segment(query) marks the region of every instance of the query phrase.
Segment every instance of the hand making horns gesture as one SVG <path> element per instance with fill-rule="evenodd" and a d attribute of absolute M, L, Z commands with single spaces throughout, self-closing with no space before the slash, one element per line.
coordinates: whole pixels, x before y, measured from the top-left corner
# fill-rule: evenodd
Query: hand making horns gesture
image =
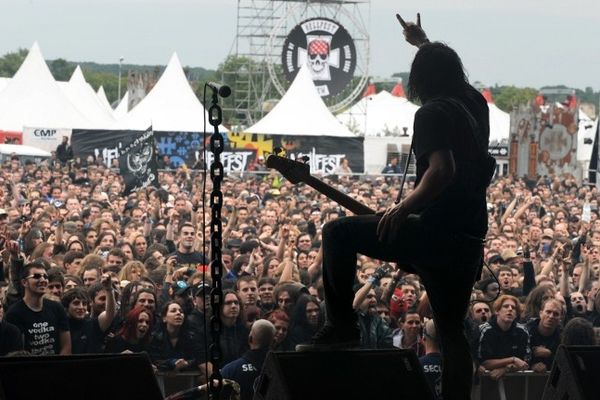
<path fill-rule="evenodd" d="M 402 17 L 397 13 L 396 16 L 403 29 L 403 33 L 407 42 L 415 46 L 419 47 L 424 44 L 429 42 L 427 36 L 421 26 L 421 20 L 420 13 L 417 13 L 417 21 L 416 23 L 404 21 Z"/>

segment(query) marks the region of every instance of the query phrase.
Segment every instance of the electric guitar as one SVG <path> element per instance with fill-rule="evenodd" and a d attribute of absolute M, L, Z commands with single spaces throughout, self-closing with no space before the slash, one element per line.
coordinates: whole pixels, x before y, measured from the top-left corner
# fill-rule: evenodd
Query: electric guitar
<path fill-rule="evenodd" d="M 356 215 L 362 215 L 375 214 L 375 211 L 349 196 L 325 183 L 319 179 L 314 177 L 310 173 L 310 168 L 308 164 L 272 154 L 266 158 L 266 167 L 275 169 L 293 184 L 297 184 L 302 181 L 330 199 L 333 200 Z"/>

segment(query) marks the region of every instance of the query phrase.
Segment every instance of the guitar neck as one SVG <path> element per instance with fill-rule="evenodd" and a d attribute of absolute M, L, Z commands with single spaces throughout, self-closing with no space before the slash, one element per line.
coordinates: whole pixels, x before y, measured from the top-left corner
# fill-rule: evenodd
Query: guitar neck
<path fill-rule="evenodd" d="M 314 189 L 323 194 L 332 200 L 333 200 L 356 215 L 362 215 L 375 214 L 375 211 L 340 191 L 334 188 L 320 180 L 312 176 L 309 176 L 302 180 Z"/>

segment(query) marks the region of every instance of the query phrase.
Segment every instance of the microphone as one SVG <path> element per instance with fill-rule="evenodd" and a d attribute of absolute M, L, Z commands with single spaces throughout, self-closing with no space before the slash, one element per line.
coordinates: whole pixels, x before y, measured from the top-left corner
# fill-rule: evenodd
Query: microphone
<path fill-rule="evenodd" d="M 227 85 L 215 82 L 210 81 L 205 84 L 208 86 L 214 91 L 218 93 L 218 95 L 224 98 L 229 97 L 231 94 L 231 88 Z"/>

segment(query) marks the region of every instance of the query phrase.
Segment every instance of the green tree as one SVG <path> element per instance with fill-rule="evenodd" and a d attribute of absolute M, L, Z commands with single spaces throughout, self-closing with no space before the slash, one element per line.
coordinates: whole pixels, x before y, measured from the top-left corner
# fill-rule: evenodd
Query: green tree
<path fill-rule="evenodd" d="M 28 49 L 19 49 L 15 52 L 10 52 L 5 54 L 4 56 L 0 57 L 0 77 L 8 77 L 12 78 L 19 68 L 22 63 L 26 57 L 28 53 Z"/>
<path fill-rule="evenodd" d="M 58 81 L 68 81 L 73 73 L 76 67 L 73 63 L 69 63 L 64 59 L 60 58 L 55 60 L 50 63 L 50 70 L 54 77 Z"/>
<path fill-rule="evenodd" d="M 115 103 L 118 99 L 118 76 L 108 72 L 101 72 L 84 69 L 83 72 L 87 82 L 92 86 L 96 92 L 100 86 L 103 86 L 106 96 L 111 104 Z M 123 97 L 127 89 L 127 78 L 122 75 L 121 82 L 121 97 Z"/>
<path fill-rule="evenodd" d="M 534 99 L 538 92 L 538 90 L 533 88 L 518 88 L 514 86 L 496 86 L 491 89 L 494 100 L 498 108 L 506 112 L 511 112 L 517 105 L 525 104 Z"/>

